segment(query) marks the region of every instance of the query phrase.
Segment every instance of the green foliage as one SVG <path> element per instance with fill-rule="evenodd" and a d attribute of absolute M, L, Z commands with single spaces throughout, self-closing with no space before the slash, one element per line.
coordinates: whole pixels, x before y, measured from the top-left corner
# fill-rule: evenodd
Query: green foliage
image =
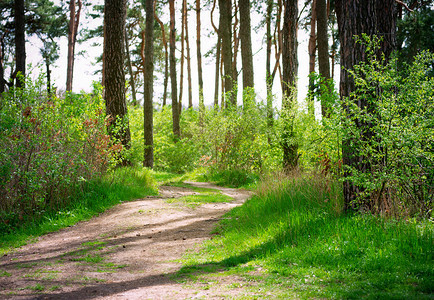
<path fill-rule="evenodd" d="M 76 190 L 84 187 L 87 181 L 97 178 L 103 175 L 110 165 L 117 151 L 106 133 L 105 117 L 100 89 L 96 89 L 93 94 L 69 94 L 63 99 L 47 96 L 42 89 L 42 80 L 33 83 L 28 81 L 25 89 L 12 90 L 0 97 L 0 142 L 3 146 L 0 150 L 0 226 L 2 232 L 6 232 L 27 219 L 37 218 L 47 211 L 58 210 L 66 206 L 73 198 Z"/>
<path fill-rule="evenodd" d="M 377 53 L 379 40 L 375 39 L 371 40 L 366 37 L 361 41 L 367 45 L 367 61 L 355 66 L 352 74 L 355 79 L 356 89 L 350 100 L 345 101 L 348 111 L 342 118 L 342 128 L 344 136 L 352 136 L 352 148 L 357 150 L 357 155 L 363 158 L 363 163 L 371 167 L 364 171 L 353 167 L 347 167 L 350 175 L 346 178 L 364 189 L 370 201 L 371 210 L 375 212 L 410 215 L 418 214 L 425 217 L 431 217 L 434 191 L 434 147 L 433 123 L 434 107 L 434 78 L 429 76 L 434 60 L 434 55 L 427 52 L 419 53 L 403 77 L 398 71 L 396 59 L 392 59 L 390 63 L 386 64 L 384 58 L 378 58 Z M 359 107 L 353 99 L 359 99 L 367 103 L 367 107 Z"/>
<path fill-rule="evenodd" d="M 245 271 L 252 268 L 261 270 L 265 273 L 258 283 L 260 288 L 264 289 L 263 284 L 271 284 L 264 288 L 278 293 L 280 289 L 276 290 L 276 284 L 283 290 L 291 289 L 297 298 L 394 298 L 429 299 L 432 293 L 433 269 L 433 225 L 429 222 L 400 221 L 369 215 L 350 215 L 342 214 L 342 190 L 339 181 L 331 180 L 321 175 L 299 176 L 287 178 L 275 174 L 259 185 L 257 194 L 242 206 L 233 210 L 223 218 L 216 230 L 213 239 L 205 243 L 201 251 L 188 255 L 185 267 L 180 271 L 187 274 L 189 270 L 211 272 L 225 268 L 230 272 L 240 270 L 240 276 L 247 277 Z M 205 271 L 209 265 L 214 265 L 214 271 Z"/>
<path fill-rule="evenodd" d="M 172 118 L 170 106 L 164 106 L 161 110 L 154 112 L 154 168 L 158 170 L 177 173 L 181 173 L 193 170 L 197 165 L 201 151 L 200 149 L 201 145 L 197 140 L 199 131 L 197 126 L 198 120 L 198 113 L 193 110 L 187 110 L 182 112 L 180 121 L 181 131 L 181 138 L 176 143 L 172 129 Z M 144 146 L 143 123 L 143 108 L 137 107 L 129 107 L 130 125 L 132 136 L 132 146 L 130 152 L 130 159 L 135 164 L 140 164 L 143 160 Z"/>
<path fill-rule="evenodd" d="M 412 62 L 417 54 L 425 50 L 432 52 L 434 52 L 434 34 L 432 26 L 434 23 L 434 10 L 430 1 L 421 1 L 418 5 L 422 6 L 415 9 L 410 14 L 404 10 L 404 15 L 402 19 L 398 20 L 397 27 L 398 28 L 397 32 L 398 56 L 400 63 L 397 67 L 404 69 L 408 64 Z"/>

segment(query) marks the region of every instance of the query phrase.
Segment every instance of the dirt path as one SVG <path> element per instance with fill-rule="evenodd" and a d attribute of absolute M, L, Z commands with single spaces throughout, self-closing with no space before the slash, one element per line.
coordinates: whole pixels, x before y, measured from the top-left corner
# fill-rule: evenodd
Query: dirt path
<path fill-rule="evenodd" d="M 250 195 L 247 191 L 219 187 L 205 183 L 189 183 L 194 186 L 218 189 L 223 193 L 233 198 L 234 202 L 205 204 L 193 209 L 177 202 L 169 204 L 165 199 L 194 194 L 192 190 L 185 188 L 164 186 L 160 188 L 160 196 L 147 198 L 121 204 L 93 219 L 63 230 L 43 236 L 36 243 L 25 246 L 14 252 L 0 258 L 0 299 L 199 299 L 223 299 L 245 295 L 244 288 L 230 288 L 226 279 L 205 289 L 199 287 L 197 283 L 182 284 L 173 280 L 171 275 L 175 274 L 182 265 L 176 261 L 189 249 L 195 249 L 195 245 L 211 237 L 210 232 L 221 216 L 235 206 L 242 204 Z"/>

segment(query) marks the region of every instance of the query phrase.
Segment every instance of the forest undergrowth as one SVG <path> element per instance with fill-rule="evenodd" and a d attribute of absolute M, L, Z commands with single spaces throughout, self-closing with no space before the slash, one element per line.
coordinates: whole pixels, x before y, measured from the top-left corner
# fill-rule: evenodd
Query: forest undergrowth
<path fill-rule="evenodd" d="M 243 206 L 235 208 L 225 216 L 214 231 L 215 236 L 201 246 L 201 250 L 188 253 L 182 261 L 184 266 L 179 272 L 177 278 L 198 281 L 204 281 L 235 274 L 247 280 L 257 283 L 253 291 L 271 295 L 280 299 L 292 298 L 369 299 L 431 299 L 434 292 L 433 238 L 434 227 L 431 221 L 402 220 L 368 214 L 343 214 L 341 188 L 339 182 L 318 174 L 300 174 L 290 177 L 277 175 L 268 177 L 258 185 L 256 195 L 247 201 Z"/>
<path fill-rule="evenodd" d="M 195 280 L 221 269 L 247 276 L 247 272 L 259 267 L 265 271 L 255 277 L 261 288 L 270 289 L 278 285 L 282 296 L 341 298 L 430 298 L 434 292 L 433 235 L 432 211 L 434 171 L 432 144 L 433 112 L 433 77 L 428 75 L 433 58 L 432 54 L 422 53 L 403 75 L 398 72 L 394 61 L 386 65 L 375 59 L 354 69 L 354 76 L 361 95 L 371 96 L 373 91 L 382 91 L 375 99 L 377 112 L 370 115 L 347 103 L 346 112 L 335 90 L 322 88 L 311 101 L 323 101 L 328 107 L 329 116 L 318 121 L 308 105 L 294 106 L 290 112 L 292 135 L 284 135 L 287 120 L 276 111 L 271 123 L 266 104 L 256 102 L 254 93 L 245 92 L 244 103 L 256 103 L 244 107 L 208 108 L 202 113 L 190 108 L 181 112 L 181 138 L 173 137 L 170 105 L 154 111 L 154 171 L 141 167 L 143 158 L 143 107 L 129 106 L 129 121 L 131 133 L 131 147 L 126 149 L 120 142 L 109 138 L 101 88 L 96 84 L 92 93 L 70 94 L 60 97 L 46 94 L 42 81 L 27 82 L 24 89 L 12 90 L 1 96 L 0 111 L 0 218 L 1 254 L 25 243 L 31 238 L 87 219 L 118 203 L 157 193 L 159 183 L 181 182 L 185 180 L 210 181 L 223 185 L 256 190 L 256 195 L 242 206 L 233 210 L 219 224 L 215 231 L 216 236 L 204 245 L 201 252 L 187 256 L 179 275 Z M 355 118 L 371 124 L 375 142 L 355 139 L 372 172 L 352 172 L 350 177 L 345 177 L 341 148 L 343 136 L 361 134 L 354 125 Z M 342 183 L 348 179 L 362 187 L 361 199 L 369 199 L 371 211 L 367 212 L 344 212 Z M 298 167 L 291 173 L 282 175 L 283 142 L 298 146 Z M 119 166 L 128 161 L 129 167 Z"/>

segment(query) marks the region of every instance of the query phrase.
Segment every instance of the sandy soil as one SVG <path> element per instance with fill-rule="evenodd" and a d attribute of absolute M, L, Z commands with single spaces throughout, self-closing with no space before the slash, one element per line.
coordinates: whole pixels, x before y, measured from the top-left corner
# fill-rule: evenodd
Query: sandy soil
<path fill-rule="evenodd" d="M 210 233 L 221 216 L 235 206 L 242 204 L 251 194 L 246 191 L 219 187 L 205 183 L 189 183 L 196 186 L 218 189 L 235 200 L 228 203 L 215 203 L 202 205 L 196 208 L 190 208 L 178 202 L 168 203 L 166 199 L 180 197 L 194 193 L 191 189 L 165 186 L 160 188 L 160 195 L 121 204 L 95 218 L 66 229 L 40 237 L 37 242 L 23 247 L 0 258 L 0 299 L 222 299 L 243 297 L 248 296 L 245 287 L 248 283 L 236 276 L 232 278 L 224 277 L 203 287 L 204 283 L 174 281 L 173 276 L 182 266 L 177 261 L 187 250 L 196 249 L 198 244 L 211 237 Z"/>

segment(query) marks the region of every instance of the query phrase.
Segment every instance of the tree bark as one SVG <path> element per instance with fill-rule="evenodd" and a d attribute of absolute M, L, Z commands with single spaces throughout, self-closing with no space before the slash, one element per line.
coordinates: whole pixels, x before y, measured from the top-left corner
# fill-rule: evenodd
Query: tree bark
<path fill-rule="evenodd" d="M 136 92 L 135 83 L 132 66 L 129 48 L 128 36 L 127 29 L 125 29 L 125 45 L 127 60 L 127 64 L 130 77 L 130 83 L 132 94 L 133 102 L 132 100 L 132 105 L 136 106 L 137 105 L 137 101 Z"/>
<path fill-rule="evenodd" d="M 187 61 L 187 72 L 188 92 L 188 108 L 192 108 L 193 107 L 192 96 L 192 90 L 191 69 L 191 58 L 189 41 L 188 24 L 188 17 L 187 2 L 185 5 L 185 13 L 184 11 L 185 17 L 185 39 L 187 55 L 186 57 Z"/>
<path fill-rule="evenodd" d="M 66 91 L 72 91 L 73 75 L 75 50 L 75 46 L 77 37 L 79 22 L 82 6 L 82 1 L 80 0 L 77 1 L 78 9 L 76 13 L 76 4 L 75 0 L 70 0 L 70 6 L 69 4 L 70 12 L 69 28 L 68 35 L 68 47 L 67 68 Z"/>
<path fill-rule="evenodd" d="M 224 79 L 225 93 L 229 98 L 224 100 L 227 108 L 230 104 L 236 106 L 236 98 L 232 95 L 233 89 L 233 81 L 232 58 L 232 44 L 231 39 L 232 35 L 231 31 L 232 7 L 232 0 L 219 0 L 220 17 L 219 20 L 219 31 L 222 41 L 222 53 L 224 65 Z"/>
<path fill-rule="evenodd" d="M 5 46 L 4 41 L 4 35 L 6 34 L 3 34 L 0 38 L 0 96 L 1 98 L 1 94 L 5 91 L 6 82 L 4 78 L 4 50 Z"/>
<path fill-rule="evenodd" d="M 106 114 L 110 117 L 109 128 L 109 133 L 115 140 L 119 140 L 126 149 L 130 148 L 130 133 L 127 115 L 128 114 L 125 95 L 124 53 L 125 45 L 124 39 L 126 10 L 126 0 L 106 0 L 104 10 L 104 49 L 105 87 L 105 92 Z M 118 119 L 122 121 L 122 128 L 116 128 L 119 124 L 117 123 Z M 123 163 L 127 163 L 125 160 Z"/>
<path fill-rule="evenodd" d="M 342 99 L 348 99 L 355 104 L 363 111 L 367 113 L 376 111 L 375 105 L 372 101 L 368 102 L 366 97 L 354 97 L 355 87 L 354 78 L 350 75 L 350 71 L 358 64 L 367 60 L 366 49 L 361 43 L 356 43 L 354 37 L 360 36 L 364 33 L 369 36 L 378 35 L 384 38 L 380 49 L 387 59 L 395 45 L 396 5 L 394 0 L 372 0 L 360 1 L 354 0 L 348 1 L 336 0 L 336 11 L 340 43 L 341 61 L 340 95 Z M 360 172 L 371 172 L 371 166 L 365 157 L 361 154 L 361 150 L 357 146 L 357 141 L 354 136 L 350 135 L 343 138 L 342 147 L 343 165 L 353 168 Z M 360 198 L 364 191 L 363 187 L 359 186 L 350 180 L 345 180 L 343 185 L 344 201 L 344 208 L 346 211 L 357 210 L 363 210 L 365 211 L 370 209 L 370 201 L 369 197 L 364 197 Z M 369 141 L 375 139 L 371 129 L 372 125 L 362 121 L 356 118 L 354 121 L 357 128 L 360 132 L 364 141 Z M 348 168 L 344 168 L 344 176 L 348 177 L 352 175 Z M 344 109 L 351 118 L 352 116 L 348 106 L 344 104 Z"/>
<path fill-rule="evenodd" d="M 267 124 L 270 131 L 273 126 L 274 121 L 273 118 L 273 101 L 272 88 L 273 84 L 271 76 L 271 57 L 272 39 L 271 28 L 272 14 L 274 2 L 273 0 L 267 0 L 266 26 L 266 39 L 267 43 L 266 54 L 266 75 L 267 101 Z M 268 141 L 271 142 L 271 138 L 269 135 Z"/>
<path fill-rule="evenodd" d="M 283 76 L 283 89 L 282 112 L 284 120 L 284 126 L 282 134 L 283 164 L 284 170 L 288 172 L 294 169 L 298 163 L 298 147 L 295 141 L 295 135 L 293 122 L 294 116 L 293 112 L 297 97 L 296 92 L 297 83 L 296 81 L 298 68 L 297 49 L 298 10 L 298 0 L 284 0 L 284 22 L 282 31 L 283 45 L 282 54 Z"/>
<path fill-rule="evenodd" d="M 153 168 L 154 155 L 153 154 L 153 81 L 153 73 L 154 69 L 153 54 L 154 49 L 153 45 L 154 33 L 154 0 L 146 0 L 145 5 L 146 17 L 145 40 L 145 50 L 144 73 L 144 106 L 143 104 L 144 112 L 144 155 L 143 166 L 146 167 Z"/>
<path fill-rule="evenodd" d="M 233 87 L 233 91 L 231 94 L 231 98 L 232 96 L 235 100 L 235 104 L 238 97 L 238 76 L 237 63 L 239 44 L 240 41 L 237 29 L 238 29 L 239 22 L 238 17 L 238 6 L 236 1 L 234 1 L 234 11 L 232 14 L 234 17 L 233 28 L 232 32 L 233 34 L 233 38 L 232 71 L 232 77 L 233 81 L 232 85 Z"/>
<path fill-rule="evenodd" d="M 330 79 L 330 68 L 328 47 L 328 43 L 327 14 L 327 9 L 326 0 L 317 0 L 317 29 L 318 35 L 317 39 L 318 47 L 318 56 L 319 74 L 321 77 L 321 83 L 327 84 Z M 322 117 L 329 117 L 328 105 L 325 101 L 325 97 L 321 97 L 321 107 Z M 319 93 L 323 93 L 328 92 L 321 89 Z"/>
<path fill-rule="evenodd" d="M 163 88 L 163 99 L 162 106 L 166 106 L 167 94 L 167 90 L 169 74 L 168 70 L 169 66 L 169 54 L 168 45 L 166 37 L 165 27 L 163 23 L 159 18 L 156 13 L 155 8 L 155 3 L 154 6 L 154 16 L 155 20 L 159 23 L 162 33 L 163 47 L 164 45 L 165 63 L 164 79 Z"/>
<path fill-rule="evenodd" d="M 247 87 L 254 88 L 254 82 L 253 59 L 251 37 L 250 4 L 250 0 L 239 0 L 240 22 L 240 28 L 241 50 L 242 59 L 243 77 L 243 89 L 246 89 Z"/>
<path fill-rule="evenodd" d="M 179 108 L 177 98 L 177 86 L 176 69 L 175 44 L 176 40 L 175 17 L 175 13 L 174 0 L 169 0 L 170 20 L 170 67 L 171 87 L 172 109 L 173 133 L 176 142 L 180 139 L 180 127 Z"/>
<path fill-rule="evenodd" d="M 203 81 L 202 66 L 201 43 L 201 19 L 200 15 L 201 11 L 200 0 L 196 0 L 196 39 L 197 57 L 198 75 L 199 97 L 199 115 L 200 125 L 203 125 L 205 109 L 203 93 Z"/>
<path fill-rule="evenodd" d="M 16 74 L 21 73 L 22 79 L 17 76 L 16 83 L 16 88 L 24 87 L 24 82 L 26 74 L 26 60 L 25 37 L 25 17 L 24 0 L 15 0 L 14 6 L 15 28 L 15 39 L 16 71 L 15 69 Z"/>
<path fill-rule="evenodd" d="M 180 72 L 179 95 L 178 99 L 179 107 L 179 114 L 183 113 L 182 112 L 183 89 L 184 83 L 184 65 L 185 57 L 184 53 L 185 47 L 185 18 L 184 9 L 186 5 L 186 1 L 184 0 L 183 0 L 182 4 L 181 19 L 181 49 L 180 68 Z"/>
<path fill-rule="evenodd" d="M 47 80 L 47 94 L 50 98 L 51 96 L 51 75 L 50 64 L 49 59 L 46 59 L 45 64 L 46 64 Z"/>
<path fill-rule="evenodd" d="M 216 0 L 214 0 L 213 3 L 213 7 L 211 11 L 211 23 L 217 35 L 216 56 L 215 78 L 215 83 L 214 104 L 214 108 L 218 108 L 219 89 L 219 85 L 220 75 L 219 77 L 220 71 L 220 63 L 221 57 L 220 59 L 221 51 L 221 37 L 218 29 L 215 25 L 213 19 L 213 13 L 215 8 L 216 2 Z"/>
<path fill-rule="evenodd" d="M 312 0 L 311 12 L 310 33 L 308 46 L 309 58 L 309 75 L 311 75 L 315 72 L 316 56 L 316 48 L 317 50 L 316 43 L 317 40 L 316 35 L 316 31 L 317 9 L 317 0 Z M 314 115 L 314 95 L 315 83 L 313 77 L 309 77 L 308 106 L 308 110 L 310 115 Z"/>

